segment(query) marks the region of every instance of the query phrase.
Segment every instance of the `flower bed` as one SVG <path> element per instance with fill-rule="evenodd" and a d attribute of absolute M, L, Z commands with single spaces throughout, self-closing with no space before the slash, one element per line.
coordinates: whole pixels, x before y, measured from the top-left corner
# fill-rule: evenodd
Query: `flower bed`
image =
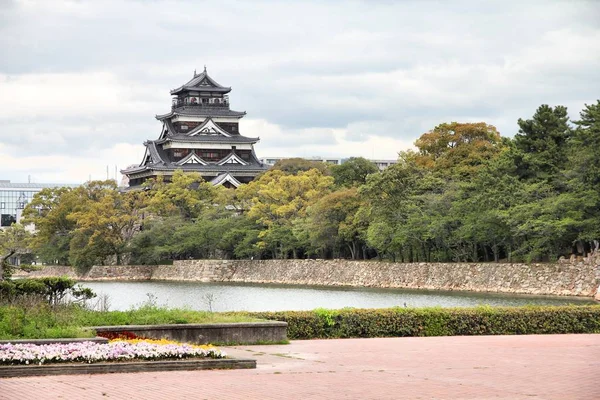
<path fill-rule="evenodd" d="M 0 365 L 38 365 L 54 363 L 90 363 L 147 360 L 145 361 L 173 360 L 197 358 L 208 358 L 217 359 L 226 357 L 225 353 L 213 347 L 207 346 L 198 346 L 158 340 L 117 340 L 106 343 L 81 342 L 75 343 L 59 343 L 43 345 L 27 344 L 0 344 Z"/>

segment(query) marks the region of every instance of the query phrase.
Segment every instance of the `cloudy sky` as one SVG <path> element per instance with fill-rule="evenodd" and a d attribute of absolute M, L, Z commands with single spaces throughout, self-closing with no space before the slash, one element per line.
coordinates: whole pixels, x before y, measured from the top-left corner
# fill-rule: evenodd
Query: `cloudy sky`
<path fill-rule="evenodd" d="M 153 116 L 170 111 L 170 89 L 181 86 L 206 64 L 210 75 L 223 85 L 232 87 L 231 108 L 249 113 L 242 121 L 241 134 L 262 138 L 256 149 L 259 156 L 307 156 L 396 158 L 397 152 L 411 147 L 415 139 L 441 122 L 484 122 L 495 125 L 504 137 L 516 134 L 518 117 L 529 118 L 540 104 L 566 105 L 574 119 L 584 105 L 600 98 L 600 1 L 501 0 L 497 1 L 274 1 L 226 1 L 0 0 L 0 180 L 77 183 L 106 177 L 107 164 L 112 178 L 115 170 L 140 162 L 144 152 L 143 140 L 158 138 L 161 124 Z"/>

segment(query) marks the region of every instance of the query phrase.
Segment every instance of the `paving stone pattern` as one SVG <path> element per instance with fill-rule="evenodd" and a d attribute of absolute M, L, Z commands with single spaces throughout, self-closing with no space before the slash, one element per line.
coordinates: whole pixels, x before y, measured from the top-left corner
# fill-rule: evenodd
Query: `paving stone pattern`
<path fill-rule="evenodd" d="M 600 400 L 600 335 L 538 335 L 534 336 L 495 336 L 361 339 L 295 341 L 288 345 L 262 346 L 242 346 L 224 349 L 234 356 L 257 359 L 257 370 L 200 371 L 14 378 L 0 380 L 0 399 L 205 399 L 497 399 Z"/>

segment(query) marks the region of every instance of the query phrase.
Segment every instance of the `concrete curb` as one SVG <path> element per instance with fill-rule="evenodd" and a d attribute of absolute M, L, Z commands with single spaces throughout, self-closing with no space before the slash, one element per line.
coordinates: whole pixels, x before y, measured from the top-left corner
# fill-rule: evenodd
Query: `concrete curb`
<path fill-rule="evenodd" d="M 281 343 L 287 341 L 287 323 L 278 321 L 266 321 L 260 322 L 223 323 L 213 324 L 180 324 L 146 325 L 100 326 L 89 328 L 95 330 L 97 334 L 108 333 L 117 334 L 123 332 L 129 332 L 141 337 L 159 339 L 165 339 L 198 344 L 232 344 Z"/>
<path fill-rule="evenodd" d="M 60 375 L 76 375 L 97 374 L 151 372 L 162 371 L 202 370 L 219 369 L 252 369 L 256 368 L 256 360 L 248 359 L 200 359 L 196 360 L 150 361 L 101 363 L 85 364 L 60 364 L 38 365 L 20 365 L 0 366 L 0 378 L 11 378 L 33 376 Z"/>

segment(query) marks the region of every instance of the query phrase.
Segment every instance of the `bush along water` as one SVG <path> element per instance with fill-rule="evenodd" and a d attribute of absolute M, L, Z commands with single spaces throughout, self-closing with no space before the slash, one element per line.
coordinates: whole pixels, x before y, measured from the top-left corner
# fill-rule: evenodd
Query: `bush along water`
<path fill-rule="evenodd" d="M 67 299 L 71 302 L 75 302 L 88 300 L 96 296 L 92 290 L 76 284 L 75 280 L 65 277 L 46 277 L 42 278 L 34 278 L 15 280 L 8 280 L 0 281 L 0 304 L 6 304 L 21 300 L 25 298 L 33 298 L 42 299 L 52 306 L 56 306 Z"/>
<path fill-rule="evenodd" d="M 491 335 L 541 334 L 600 333 L 600 306 L 584 306 L 487 307 L 467 308 L 425 308 L 355 309 L 273 312 L 262 312 L 248 313 L 254 317 L 288 322 L 288 339 L 348 338 L 427 336 Z"/>

